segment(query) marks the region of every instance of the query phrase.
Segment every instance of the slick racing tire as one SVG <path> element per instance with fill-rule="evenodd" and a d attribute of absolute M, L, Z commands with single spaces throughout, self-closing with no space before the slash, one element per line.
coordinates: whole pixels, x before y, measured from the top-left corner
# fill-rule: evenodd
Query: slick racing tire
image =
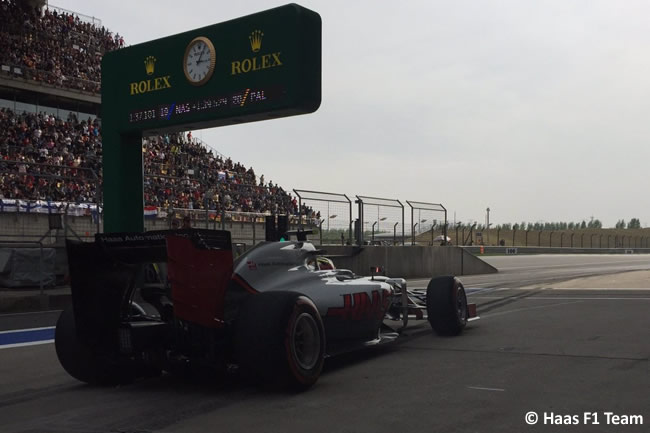
<path fill-rule="evenodd" d="M 323 368 L 325 352 L 325 332 L 321 317 L 314 303 L 307 297 L 295 292 L 266 292 L 250 296 L 242 305 L 236 322 L 235 341 L 235 355 L 243 369 L 270 385 L 298 391 L 307 389 L 317 381 Z"/>
<path fill-rule="evenodd" d="M 55 332 L 55 348 L 59 361 L 68 374 L 80 381 L 93 385 L 111 385 L 133 381 L 131 372 L 123 370 L 104 356 L 96 354 L 93 348 L 80 341 L 77 336 L 74 314 L 71 307 L 62 312 L 57 322 Z"/>
<path fill-rule="evenodd" d="M 427 306 L 428 320 L 432 328 L 438 335 L 447 336 L 452 336 L 460 334 L 467 323 L 468 317 L 466 293 L 462 284 L 455 276 L 443 276 L 434 278 L 429 283 L 427 289 Z"/>

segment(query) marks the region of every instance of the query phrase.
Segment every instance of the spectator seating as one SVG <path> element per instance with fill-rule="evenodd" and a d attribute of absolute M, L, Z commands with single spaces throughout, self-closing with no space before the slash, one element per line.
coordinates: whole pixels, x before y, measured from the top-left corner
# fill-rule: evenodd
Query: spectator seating
<path fill-rule="evenodd" d="M 73 114 L 66 120 L 44 113 L 14 113 L 11 109 L 1 108 L 0 115 L 0 198 L 30 200 L 62 201 L 76 203 L 96 201 L 97 186 L 101 183 L 102 144 L 100 126 L 97 119 L 78 120 Z M 296 200 L 281 187 L 270 181 L 266 184 L 262 175 L 258 180 L 253 169 L 215 153 L 199 140 L 192 138 L 191 132 L 186 134 L 169 134 L 143 138 L 144 182 L 145 205 L 163 208 L 206 209 L 219 211 L 299 214 Z"/>
<path fill-rule="evenodd" d="M 16 0 L 0 0 L 0 72 L 14 76 L 55 86 L 96 93 L 100 93 L 101 69 L 101 59 L 105 52 L 117 49 L 124 45 L 124 39 L 118 34 L 114 35 L 104 27 L 99 28 L 74 15 L 30 7 L 27 3 Z"/>

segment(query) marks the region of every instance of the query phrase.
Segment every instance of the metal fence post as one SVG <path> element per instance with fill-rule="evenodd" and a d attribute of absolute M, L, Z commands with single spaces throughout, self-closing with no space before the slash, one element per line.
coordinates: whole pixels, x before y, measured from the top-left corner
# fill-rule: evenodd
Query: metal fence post
<path fill-rule="evenodd" d="M 406 203 L 407 202 L 411 208 L 411 227 L 412 237 L 412 241 L 411 245 L 415 245 L 415 236 L 414 217 L 414 209 L 410 202 L 407 199 Z"/>
<path fill-rule="evenodd" d="M 364 230 L 364 223 L 363 204 L 363 200 L 356 196 L 358 205 L 358 229 L 356 234 L 357 242 L 359 246 L 363 246 Z"/>
<path fill-rule="evenodd" d="M 299 200 L 298 218 L 299 216 L 299 228 L 302 232 L 303 229 L 302 216 L 303 209 L 302 208 L 302 200 L 301 196 L 297 193 L 296 192 L 295 188 L 294 190 L 294 194 L 295 192 L 298 196 Z"/>
<path fill-rule="evenodd" d="M 447 230 L 448 226 L 447 213 L 447 209 L 441 204 L 439 205 L 444 208 L 444 218 L 445 222 L 444 224 L 443 235 L 444 245 L 448 247 L 449 242 L 448 241 L 448 232 Z"/>
<path fill-rule="evenodd" d="M 400 204 L 402 211 L 402 244 L 404 247 L 405 243 L 405 237 L 404 218 L 404 207 L 402 203 L 398 200 L 396 201 Z"/>
<path fill-rule="evenodd" d="M 396 228 L 399 223 L 400 222 L 396 222 L 394 225 L 394 232 L 393 245 L 396 245 L 397 244 L 396 239 Z"/>
<path fill-rule="evenodd" d="M 320 246 L 324 245 L 323 244 L 323 237 L 322 232 L 323 234 L 322 228 L 323 222 L 326 220 L 322 219 L 321 219 L 319 223 L 319 236 Z"/>
<path fill-rule="evenodd" d="M 345 194 L 343 195 L 348 202 L 349 214 L 349 242 L 351 246 L 352 244 L 353 237 L 352 228 L 352 202 Z"/>

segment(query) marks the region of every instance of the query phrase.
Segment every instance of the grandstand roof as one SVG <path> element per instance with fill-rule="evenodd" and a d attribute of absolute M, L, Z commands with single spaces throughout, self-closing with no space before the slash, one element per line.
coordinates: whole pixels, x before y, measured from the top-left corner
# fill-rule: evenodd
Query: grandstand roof
<path fill-rule="evenodd" d="M 46 106 L 99 115 L 101 107 L 101 99 L 100 95 L 53 87 L 40 83 L 34 83 L 21 79 L 14 79 L 0 75 L 0 99 L 4 99 L 37 105 Z"/>

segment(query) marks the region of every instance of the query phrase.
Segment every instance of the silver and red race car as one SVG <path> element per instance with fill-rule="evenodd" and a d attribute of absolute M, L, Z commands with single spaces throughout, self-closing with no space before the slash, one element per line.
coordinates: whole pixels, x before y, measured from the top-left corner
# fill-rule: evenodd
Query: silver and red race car
<path fill-rule="evenodd" d="M 408 290 L 405 279 L 382 276 L 377 268 L 370 277 L 361 277 L 348 270 L 336 269 L 331 261 L 299 232 L 297 241 L 263 242 L 234 260 L 228 231 L 188 229 L 137 233 L 102 234 L 92 243 L 68 242 L 68 252 L 73 306 L 62 313 L 56 327 L 55 344 L 58 357 L 65 370 L 76 379 L 92 384 L 111 384 L 130 381 L 140 376 L 179 371 L 197 365 L 240 370 L 264 381 L 303 390 L 317 382 L 326 357 L 396 340 L 409 320 L 427 319 L 435 332 L 441 335 L 459 335 L 468 322 L 477 317 L 475 304 L 469 304 L 462 283 L 453 276 L 432 278 L 426 290 Z"/>

